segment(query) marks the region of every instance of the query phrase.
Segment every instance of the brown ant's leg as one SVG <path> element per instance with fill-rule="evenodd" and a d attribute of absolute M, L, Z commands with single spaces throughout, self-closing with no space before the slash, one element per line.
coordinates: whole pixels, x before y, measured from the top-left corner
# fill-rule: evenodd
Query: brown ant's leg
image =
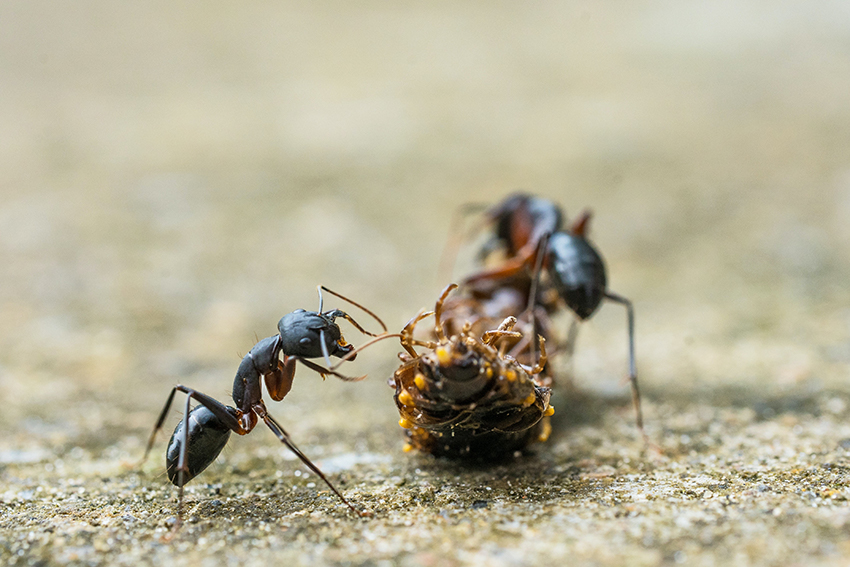
<path fill-rule="evenodd" d="M 292 441 L 290 437 L 278 422 L 262 408 L 255 408 L 256 411 L 264 421 L 269 428 L 278 438 L 283 443 L 312 471 L 323 480 L 339 499 L 360 517 L 370 516 L 367 512 L 362 512 L 357 509 L 347 500 L 342 495 L 322 472 Z"/>
<path fill-rule="evenodd" d="M 543 267 L 549 240 L 550 234 L 546 233 L 541 238 L 535 249 L 535 262 L 526 310 L 529 314 L 532 332 L 536 332 L 536 312 L 535 308 L 537 301 L 537 292 L 539 285 L 539 280 Z M 530 359 L 533 360 L 537 358 L 536 346 L 532 340 L 529 345 L 530 349 Z"/>
<path fill-rule="evenodd" d="M 483 270 L 464 279 L 463 284 L 468 285 L 482 281 L 492 279 L 501 279 L 513 276 L 517 274 L 523 270 L 530 258 L 526 257 L 516 256 L 509 259 L 497 267 L 489 270 Z"/>
<path fill-rule="evenodd" d="M 633 405 L 635 409 L 637 426 L 646 443 L 651 444 L 644 429 L 640 395 L 636 370 L 634 332 L 634 310 L 631 301 L 623 297 L 606 291 L 604 297 L 625 307 L 627 311 L 628 331 L 629 363 L 629 377 L 632 393 Z"/>

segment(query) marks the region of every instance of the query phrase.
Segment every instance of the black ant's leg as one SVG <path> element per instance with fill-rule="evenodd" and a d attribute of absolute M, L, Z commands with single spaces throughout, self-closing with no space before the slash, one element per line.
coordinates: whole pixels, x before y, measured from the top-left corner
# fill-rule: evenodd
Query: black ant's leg
<path fill-rule="evenodd" d="M 575 317 L 573 317 L 568 330 L 565 348 L 566 353 L 572 358 L 575 348 L 575 344 L 576 344 L 579 326 L 579 320 Z"/>
<path fill-rule="evenodd" d="M 283 362 L 278 361 L 278 368 L 273 371 L 265 373 L 264 378 L 266 388 L 271 398 L 276 401 L 281 401 L 288 393 L 291 389 L 295 372 L 296 360 L 291 357 L 285 357 Z"/>
<path fill-rule="evenodd" d="M 278 438 L 283 443 L 312 471 L 324 481 L 327 485 L 339 498 L 344 503 L 354 512 L 362 517 L 370 515 L 368 513 L 359 511 L 347 500 L 342 495 L 322 472 L 292 441 L 289 435 L 275 419 L 265 411 L 265 408 L 258 408 L 254 408 L 269 428 Z"/>
<path fill-rule="evenodd" d="M 145 454 L 146 457 L 155 436 L 162 425 L 177 391 L 187 394 L 185 405 L 181 432 L 179 441 L 181 445 L 177 466 L 173 471 L 176 472 L 178 491 L 177 520 L 175 530 L 182 522 L 183 487 L 186 482 L 186 475 L 190 472 L 187 464 L 188 452 L 189 416 L 191 411 L 190 400 L 194 399 L 210 411 L 225 427 L 238 434 L 243 434 L 247 433 L 240 421 L 224 404 L 207 395 L 182 385 L 178 385 L 173 388 L 169 396 L 152 434 L 148 449 Z"/>
<path fill-rule="evenodd" d="M 162 427 L 172 404 L 177 391 L 185 393 L 194 398 L 200 403 L 206 407 L 233 431 L 239 433 L 238 422 L 227 410 L 225 406 L 213 398 L 207 395 L 182 385 L 176 385 L 172 389 L 160 414 L 151 434 L 142 459 L 137 466 L 141 466 L 145 462 L 154 443 L 156 435 Z"/>
<path fill-rule="evenodd" d="M 366 375 L 355 377 L 346 376 L 328 368 L 323 367 L 305 358 L 293 355 L 288 358 L 299 362 L 323 376 L 332 375 L 344 381 L 351 382 L 360 381 L 366 378 Z"/>
<path fill-rule="evenodd" d="M 633 403 L 636 413 L 636 420 L 638 429 L 646 442 L 649 443 L 648 438 L 644 430 L 641 406 L 641 401 L 636 370 L 635 354 L 634 327 L 634 310 L 631 301 L 623 297 L 606 291 L 604 297 L 611 301 L 618 303 L 624 306 L 627 311 L 628 329 L 629 351 L 629 379 L 631 384 Z"/>
<path fill-rule="evenodd" d="M 154 443 L 156 435 L 162 427 L 162 426 L 170 408 L 178 388 L 172 388 L 172 389 L 161 412 L 150 436 L 143 456 L 142 458 L 136 466 L 139 467 L 145 462 Z"/>

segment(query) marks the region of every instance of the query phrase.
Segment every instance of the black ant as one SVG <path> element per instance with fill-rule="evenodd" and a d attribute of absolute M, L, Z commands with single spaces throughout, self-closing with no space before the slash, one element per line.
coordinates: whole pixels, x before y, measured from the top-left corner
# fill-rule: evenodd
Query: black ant
<path fill-rule="evenodd" d="M 485 219 L 496 225 L 494 233 L 482 250 L 483 257 L 500 246 L 505 249 L 508 258 L 500 265 L 465 278 L 464 284 L 471 285 L 487 282 L 498 284 L 500 280 L 513 277 L 531 267 L 532 284 L 529 299 L 530 308 L 537 300 L 536 287 L 540 272 L 544 269 L 552 286 L 563 301 L 582 321 L 590 318 L 604 299 L 623 305 L 627 312 L 629 363 L 629 377 L 638 428 L 645 441 L 647 437 L 644 430 L 635 359 L 634 334 L 634 310 L 631 301 L 608 290 L 605 264 L 600 254 L 587 238 L 590 213 L 585 211 L 567 231 L 562 229 L 563 213 L 558 205 L 548 200 L 517 192 L 485 212 Z M 575 327 L 572 327 L 568 344 L 573 343 Z"/>
<path fill-rule="evenodd" d="M 234 380 L 232 394 L 235 407 L 228 406 L 205 394 L 183 385 L 176 385 L 170 393 L 149 439 L 142 462 L 146 459 L 169 411 L 177 391 L 187 394 L 184 415 L 171 437 L 166 454 L 167 473 L 170 481 L 178 487 L 177 528 L 181 522 L 183 486 L 203 471 L 214 461 L 228 441 L 231 431 L 243 436 L 250 433 L 260 420 L 311 470 L 353 511 L 361 516 L 366 516 L 345 499 L 318 467 L 296 446 L 281 425 L 267 412 L 262 396 L 262 376 L 271 399 L 281 401 L 291 389 L 297 361 L 323 376 L 332 375 L 347 381 L 362 380 L 365 376 L 350 378 L 334 370 L 343 362 L 353 360 L 359 350 L 346 343 L 335 320 L 342 317 L 364 334 L 377 338 L 362 345 L 361 349 L 378 340 L 391 336 L 381 319 L 361 305 L 323 286 L 318 286 L 319 308 L 316 312 L 299 309 L 282 317 L 278 324 L 279 334 L 260 340 L 243 358 Z M 323 290 L 354 305 L 375 319 L 384 330 L 379 336 L 366 331 L 348 314 L 338 309 L 323 312 Z M 323 367 L 307 359 L 323 357 L 327 366 Z M 342 358 L 335 367 L 330 364 L 330 355 Z M 194 399 L 200 404 L 190 409 L 190 399 Z"/>

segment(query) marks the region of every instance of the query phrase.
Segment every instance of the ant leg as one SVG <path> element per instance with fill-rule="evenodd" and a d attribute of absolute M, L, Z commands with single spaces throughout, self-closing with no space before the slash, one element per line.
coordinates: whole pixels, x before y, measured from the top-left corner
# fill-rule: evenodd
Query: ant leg
<path fill-rule="evenodd" d="M 537 301 L 537 292 L 539 285 L 540 275 L 542 271 L 544 259 L 548 245 L 550 233 L 545 233 L 536 247 L 535 254 L 535 263 L 528 299 L 526 310 L 529 314 L 531 325 L 532 333 L 536 332 L 535 308 Z M 534 360 L 537 356 L 535 345 L 531 340 L 530 345 L 531 360 Z"/>
<path fill-rule="evenodd" d="M 515 256 L 502 263 L 502 265 L 490 270 L 484 270 L 474 274 L 464 279 L 462 283 L 466 286 L 480 282 L 485 280 L 500 279 L 508 278 L 517 274 L 525 267 L 530 257 L 528 256 Z"/>
<path fill-rule="evenodd" d="M 565 349 L 566 353 L 572 358 L 574 351 L 578 333 L 578 319 L 574 317 L 571 322 L 568 332 L 566 340 Z"/>
<path fill-rule="evenodd" d="M 147 444 L 143 457 L 136 466 L 139 467 L 145 462 L 154 443 L 156 435 L 162 427 L 162 426 L 170 408 L 177 390 L 178 389 L 173 387 L 160 414 L 156 422 Z"/>
<path fill-rule="evenodd" d="M 183 489 L 189 469 L 187 464 L 188 454 L 188 442 L 189 416 L 191 409 L 190 400 L 194 398 L 197 402 L 207 408 L 225 426 L 238 434 L 243 435 L 247 432 L 238 418 L 232 414 L 224 404 L 207 395 L 182 385 L 173 387 L 157 423 L 145 454 L 146 458 L 155 434 L 160 429 L 167 414 L 176 392 L 179 391 L 187 394 L 185 404 L 180 442 L 181 446 L 176 469 L 178 491 L 177 520 L 173 532 L 182 524 Z"/>
<path fill-rule="evenodd" d="M 271 398 L 275 401 L 281 401 L 290 391 L 293 383 L 295 371 L 295 364 L 296 360 L 294 358 L 285 356 L 284 362 L 278 361 L 278 368 L 271 372 L 265 373 L 264 378 L 266 388 Z"/>
<path fill-rule="evenodd" d="M 343 503 L 347 505 L 350 509 L 361 517 L 367 516 L 370 514 L 358 510 L 347 500 L 341 494 L 330 481 L 322 472 L 292 441 L 289 435 L 275 419 L 262 408 L 257 407 L 255 410 L 264 421 L 269 428 L 278 438 L 283 443 L 312 471 L 324 481 L 327 485 L 339 498 Z"/>
<path fill-rule="evenodd" d="M 137 466 L 141 466 L 145 462 L 154 443 L 156 435 L 162 427 L 172 404 L 177 391 L 185 393 L 190 397 L 194 397 L 197 401 L 206 407 L 229 427 L 235 432 L 241 434 L 238 428 L 234 428 L 233 423 L 233 416 L 227 411 L 225 406 L 213 398 L 204 394 L 182 385 L 176 385 L 172 389 L 160 414 L 149 438 L 143 457 Z"/>
<path fill-rule="evenodd" d="M 320 374 L 323 378 L 328 375 L 332 375 L 344 381 L 351 382 L 360 381 L 366 378 L 366 375 L 355 377 L 350 377 L 339 373 L 334 370 L 324 367 L 309 360 L 295 355 L 287 357 L 290 360 L 301 362 L 302 364 Z"/>
<path fill-rule="evenodd" d="M 636 413 L 636 420 L 637 426 L 646 443 L 650 443 L 644 430 L 641 406 L 641 399 L 638 384 L 635 359 L 634 328 L 634 311 L 632 303 L 624 297 L 609 292 L 605 292 L 605 298 L 622 305 L 626 308 L 627 312 L 628 328 L 629 352 L 629 379 L 631 384 L 633 403 Z"/>

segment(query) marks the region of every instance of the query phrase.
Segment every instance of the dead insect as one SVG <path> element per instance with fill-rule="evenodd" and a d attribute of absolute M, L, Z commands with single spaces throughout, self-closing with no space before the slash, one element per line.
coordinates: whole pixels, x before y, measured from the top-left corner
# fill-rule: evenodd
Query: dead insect
<path fill-rule="evenodd" d="M 605 264 L 600 254 L 587 238 L 590 212 L 583 213 L 568 231 L 561 228 L 563 216 L 559 206 L 547 200 L 520 193 L 511 196 L 485 213 L 486 219 L 496 224 L 494 234 L 481 251 L 485 255 L 497 248 L 503 248 L 507 256 L 504 262 L 494 268 L 474 274 L 464 280 L 464 285 L 476 287 L 491 285 L 499 288 L 507 278 L 527 278 L 532 281 L 529 303 L 545 306 L 547 311 L 552 312 L 552 302 L 535 290 L 541 270 L 547 275 L 544 290 L 550 287 L 556 291 L 559 298 L 582 321 L 592 316 L 604 299 L 623 305 L 627 313 L 629 368 L 629 376 L 638 429 L 646 441 L 644 429 L 635 359 L 634 310 L 630 300 L 608 290 Z M 568 343 L 573 342 L 575 329 L 573 325 Z"/>
<path fill-rule="evenodd" d="M 540 357 L 533 366 L 522 364 L 507 354 L 507 349 L 523 339 L 523 333 L 513 330 L 517 319 L 509 316 L 498 327 L 479 334 L 473 332 L 471 322 L 462 323 L 459 331 L 446 332 L 447 327 L 458 323 L 443 319 L 443 307 L 447 297 L 457 286 L 453 284 L 445 288 L 432 311 L 421 312 L 408 323 L 401 332 L 401 344 L 407 353 L 400 353 L 402 363 L 389 383 L 396 388 L 394 398 L 401 417 L 399 424 L 406 429 L 409 444 L 406 449 L 415 448 L 437 455 L 450 457 L 495 458 L 519 450 L 535 440 L 545 440 L 551 430 L 546 419 L 555 412 L 549 404 L 550 388 L 539 385 L 533 378 L 546 367 L 546 355 L 543 337 L 539 337 Z M 414 339 L 414 329 L 420 321 L 432 315 L 435 319 L 434 340 Z M 414 347 L 424 347 L 429 351 L 419 355 Z"/>
<path fill-rule="evenodd" d="M 281 318 L 278 324 L 279 333 L 258 342 L 241 361 L 233 383 L 232 396 L 235 407 L 228 406 L 205 394 L 183 385 L 176 385 L 169 395 L 150 436 L 142 462 L 146 459 L 167 416 L 177 391 L 187 394 L 184 415 L 173 432 L 166 454 L 168 478 L 178 489 L 177 527 L 181 522 L 183 486 L 209 466 L 217 457 L 227 442 L 232 431 L 242 436 L 250 433 L 260 420 L 355 513 L 365 515 L 348 502 L 321 471 L 295 444 L 283 428 L 267 411 L 262 396 L 262 377 L 270 397 L 276 401 L 282 400 L 291 389 L 297 361 L 323 376 L 332 375 L 347 381 L 355 381 L 366 377 L 351 378 L 335 371 L 340 363 L 354 359 L 358 351 L 344 340 L 335 319 L 344 318 L 363 334 L 378 338 L 364 344 L 361 348 L 387 336 L 384 322 L 368 309 L 323 286 L 319 286 L 319 309 L 315 312 L 299 309 Z M 385 333 L 378 335 L 366 331 L 349 314 L 337 309 L 323 312 L 322 290 L 355 305 L 376 320 Z M 322 357 L 325 362 L 325 367 L 306 359 Z M 330 355 L 342 358 L 336 366 L 331 366 Z M 190 399 L 196 400 L 199 405 L 190 408 Z"/>

